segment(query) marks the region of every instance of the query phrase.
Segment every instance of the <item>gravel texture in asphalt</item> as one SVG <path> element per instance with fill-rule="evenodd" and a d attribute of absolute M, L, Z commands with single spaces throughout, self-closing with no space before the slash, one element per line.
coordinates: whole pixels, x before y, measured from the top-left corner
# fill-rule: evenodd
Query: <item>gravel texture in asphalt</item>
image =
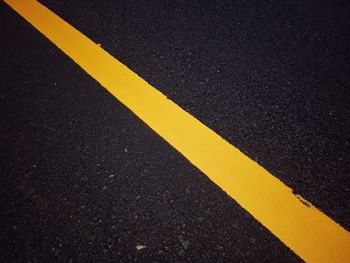
<path fill-rule="evenodd" d="M 144 124 L 22 18 L 1 1 L 0 16 L 1 47 L 0 136 L 1 208 L 4 212 L 1 224 L 1 257 L 9 262 L 128 262 L 132 261 L 187 262 L 263 262 L 299 261 L 298 257 L 170 146 Z M 181 1 L 46 1 L 41 2 L 89 37 L 175 102 L 218 133 L 332 218 L 350 230 L 350 98 L 349 3 L 344 1 L 321 3 L 317 1 L 209 1 L 205 3 Z"/>

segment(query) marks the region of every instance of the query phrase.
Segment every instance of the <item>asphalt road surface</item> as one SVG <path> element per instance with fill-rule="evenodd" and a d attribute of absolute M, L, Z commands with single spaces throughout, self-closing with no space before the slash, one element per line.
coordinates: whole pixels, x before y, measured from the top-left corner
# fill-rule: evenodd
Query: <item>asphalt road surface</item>
<path fill-rule="evenodd" d="M 1 1 L 0 6 L 0 78 L 0 184 L 1 189 L 0 262 L 286 262 L 298 262 L 302 260 L 177 152 L 26 21 Z M 350 1 L 340 1 L 184 1 L 59 1 L 41 0 L 43 4 L 97 43 L 183 108 L 238 148 L 345 228 L 350 229 Z"/>

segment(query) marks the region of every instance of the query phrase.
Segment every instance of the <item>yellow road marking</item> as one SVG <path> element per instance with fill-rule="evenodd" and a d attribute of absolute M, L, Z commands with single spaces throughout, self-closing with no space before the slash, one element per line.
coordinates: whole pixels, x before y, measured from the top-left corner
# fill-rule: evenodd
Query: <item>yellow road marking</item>
<path fill-rule="evenodd" d="M 50 40 L 135 114 L 204 173 L 298 255 L 304 260 L 312 262 L 350 262 L 350 233 L 305 200 L 293 194 L 291 189 L 214 132 L 178 106 L 114 58 L 99 46 L 35 0 L 3 0 Z"/>

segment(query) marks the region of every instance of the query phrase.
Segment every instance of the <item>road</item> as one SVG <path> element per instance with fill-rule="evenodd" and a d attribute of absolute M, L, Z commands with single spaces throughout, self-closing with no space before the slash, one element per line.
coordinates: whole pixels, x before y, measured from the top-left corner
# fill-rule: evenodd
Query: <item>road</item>
<path fill-rule="evenodd" d="M 4 262 L 216 262 L 298 262 L 302 260 L 201 172 L 41 34 L 3 2 L 1 2 L 1 82 L 0 135 L 1 209 L 3 213 L 1 224 L 1 256 Z M 100 1 L 43 1 L 42 3 L 106 50 L 177 104 L 238 148 L 346 229 L 350 230 L 350 98 L 349 3 L 344 1 L 315 2 L 211 1 L 207 3 L 172 1 L 136 1 Z"/>

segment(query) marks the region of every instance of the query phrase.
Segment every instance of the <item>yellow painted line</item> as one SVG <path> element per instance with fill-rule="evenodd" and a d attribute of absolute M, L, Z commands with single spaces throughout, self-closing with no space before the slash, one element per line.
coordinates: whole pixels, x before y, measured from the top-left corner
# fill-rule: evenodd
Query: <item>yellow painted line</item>
<path fill-rule="evenodd" d="M 350 233 L 305 200 L 293 194 L 291 189 L 214 132 L 185 111 L 114 58 L 103 49 L 38 2 L 33 0 L 4 0 L 9 5 L 50 40 L 127 107 L 206 175 L 298 255 L 303 259 L 310 262 L 350 262 Z"/>

